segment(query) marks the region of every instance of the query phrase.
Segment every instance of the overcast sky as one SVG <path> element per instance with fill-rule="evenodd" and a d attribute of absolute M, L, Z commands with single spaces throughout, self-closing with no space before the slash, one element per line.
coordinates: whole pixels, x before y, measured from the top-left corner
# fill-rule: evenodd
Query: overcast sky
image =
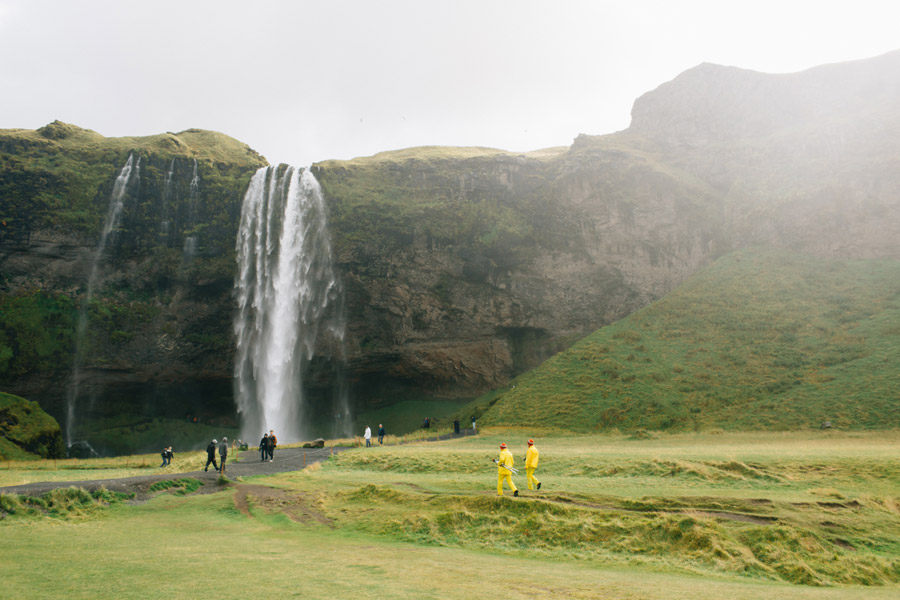
<path fill-rule="evenodd" d="M 419 145 L 486 146 L 519 151 L 569 144 L 578 133 L 603 134 L 627 128 L 634 99 L 703 61 L 768 72 L 794 72 L 821 64 L 866 58 L 900 48 L 900 1 L 878 1 L 597 0 L 326 0 L 304 1 L 155 0 L 147 1 L 0 0 L 0 128 L 37 128 L 57 118 L 111 136 L 147 135 L 196 127 L 220 131 L 249 144 L 269 160 L 302 166 L 329 158 L 348 158 Z"/>

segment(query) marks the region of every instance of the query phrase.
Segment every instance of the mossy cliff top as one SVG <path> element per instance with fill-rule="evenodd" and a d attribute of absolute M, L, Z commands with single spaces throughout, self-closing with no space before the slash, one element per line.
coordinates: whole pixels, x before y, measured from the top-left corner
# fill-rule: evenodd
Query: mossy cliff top
<path fill-rule="evenodd" d="M 108 153 L 112 151 L 126 155 L 133 151 L 172 157 L 179 156 L 214 162 L 239 163 L 247 162 L 265 164 L 265 159 L 246 144 L 219 132 L 192 128 L 178 133 L 169 132 L 147 136 L 105 137 L 100 133 L 56 120 L 36 130 L 18 129 L 0 129 L 0 149 L 9 153 L 12 148 L 33 149 L 32 155 L 54 151 L 70 153 Z"/>
<path fill-rule="evenodd" d="M 178 216 L 177 198 L 190 196 L 188 189 L 195 160 L 201 185 L 197 200 L 209 214 L 193 215 L 192 223 L 181 222 L 181 235 L 193 235 L 188 229 L 216 219 L 227 230 L 233 229 L 227 222 L 235 220 L 233 215 L 223 216 L 224 204 L 237 205 L 253 171 L 267 163 L 264 158 L 245 144 L 220 133 L 196 129 L 141 137 L 107 138 L 93 131 L 56 121 L 36 130 L 0 129 L 0 226 L 0 242 L 28 240 L 36 231 L 54 230 L 90 242 L 101 231 L 108 204 L 108 199 L 117 175 L 130 155 L 141 158 L 142 187 L 130 211 L 147 225 L 168 220 L 174 222 Z M 172 193 L 167 194 L 163 186 L 168 171 L 174 172 Z"/>

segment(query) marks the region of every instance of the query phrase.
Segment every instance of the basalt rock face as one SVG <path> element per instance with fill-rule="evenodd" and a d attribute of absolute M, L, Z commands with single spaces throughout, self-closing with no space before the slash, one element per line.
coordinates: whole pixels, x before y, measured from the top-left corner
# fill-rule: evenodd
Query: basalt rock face
<path fill-rule="evenodd" d="M 65 395 L 71 387 L 75 352 L 80 349 L 85 357 L 77 382 L 82 405 L 100 416 L 138 414 L 230 413 L 231 325 L 234 243 L 242 196 L 252 173 L 265 161 L 246 146 L 219 134 L 197 130 L 142 138 L 110 138 L 56 121 L 36 131 L 0 130 L 0 353 L 0 388 L 37 401 L 63 422 Z M 114 223 L 108 223 L 110 202 L 117 176 L 130 155 L 134 168 L 122 197 L 121 215 Z M 106 224 L 112 228 L 101 252 L 99 240 Z M 78 338 L 79 320 L 84 318 L 84 336 Z"/>
<path fill-rule="evenodd" d="M 641 158 L 617 141 L 584 137 L 568 149 L 516 156 L 490 150 L 454 152 L 424 149 L 385 154 L 352 163 L 326 162 L 314 167 L 329 201 L 336 260 L 341 265 L 347 294 L 349 358 L 354 372 L 368 375 L 369 387 L 415 386 L 443 396 L 471 396 L 497 386 L 594 329 L 626 315 L 662 295 L 723 248 L 718 218 L 707 210 L 714 202 L 711 188 L 700 181 Z"/>
<path fill-rule="evenodd" d="M 635 136 L 667 162 L 706 181 L 715 189 L 728 237 L 735 246 L 766 245 L 791 248 L 824 256 L 853 258 L 900 257 L 900 70 L 900 50 L 871 59 L 816 67 L 797 74 L 771 75 L 704 63 L 636 100 L 628 135 Z"/>

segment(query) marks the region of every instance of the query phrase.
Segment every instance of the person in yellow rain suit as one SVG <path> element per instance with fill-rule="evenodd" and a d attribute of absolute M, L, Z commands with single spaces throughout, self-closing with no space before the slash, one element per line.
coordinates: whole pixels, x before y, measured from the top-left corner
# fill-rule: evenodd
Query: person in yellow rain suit
<path fill-rule="evenodd" d="M 509 488 L 513 491 L 513 496 L 518 496 L 518 491 L 512 480 L 512 470 L 514 463 L 514 459 L 512 454 L 507 448 L 506 443 L 501 443 L 499 457 L 497 461 L 498 467 L 498 495 L 503 497 L 503 483 L 505 479 Z"/>
<path fill-rule="evenodd" d="M 534 439 L 528 439 L 528 447 L 526 455 L 526 475 L 528 488 L 529 490 L 541 488 L 541 482 L 534 476 L 534 472 L 538 465 L 539 459 L 539 453 L 537 449 L 534 445 Z"/>

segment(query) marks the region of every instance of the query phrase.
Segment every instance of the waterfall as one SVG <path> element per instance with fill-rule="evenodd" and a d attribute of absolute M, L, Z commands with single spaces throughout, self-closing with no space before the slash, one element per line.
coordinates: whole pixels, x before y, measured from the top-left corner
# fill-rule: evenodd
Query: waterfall
<path fill-rule="evenodd" d="M 198 164 L 194 158 L 192 178 L 189 186 L 190 190 L 187 225 L 194 228 L 196 215 L 196 207 L 199 190 Z M 183 249 L 183 258 L 184 262 L 188 263 L 192 261 L 196 252 L 197 244 L 197 235 L 190 235 L 185 238 Z"/>
<path fill-rule="evenodd" d="M 88 278 L 86 297 L 79 310 L 75 334 L 74 360 L 71 381 L 66 393 L 66 445 L 71 448 L 73 444 L 72 436 L 74 427 L 80 382 L 80 374 L 84 359 L 84 343 L 87 330 L 89 305 L 93 297 L 103 253 L 107 245 L 110 235 L 117 225 L 121 214 L 127 189 L 134 170 L 135 180 L 139 182 L 140 174 L 140 156 L 135 166 L 131 153 L 116 179 L 110 198 L 109 206 L 100 239 L 94 255 Z"/>
<path fill-rule="evenodd" d="M 237 304 L 234 328 L 236 337 L 235 376 L 235 393 L 244 439 L 256 440 L 263 431 L 276 430 L 279 440 L 296 441 L 309 432 L 309 412 L 304 404 L 303 370 L 313 356 L 320 327 L 342 342 L 344 325 L 340 318 L 326 319 L 326 310 L 340 298 L 339 285 L 332 266 L 331 250 L 326 226 L 324 200 L 318 183 L 309 169 L 263 167 L 254 174 L 244 198 L 236 246 L 238 267 L 234 292 Z"/>
<path fill-rule="evenodd" d="M 166 174 L 164 182 L 161 212 L 161 219 L 160 234 L 163 241 L 164 245 L 168 246 L 168 242 L 170 226 L 168 211 L 169 198 L 172 194 L 175 159 L 173 158 Z"/>

